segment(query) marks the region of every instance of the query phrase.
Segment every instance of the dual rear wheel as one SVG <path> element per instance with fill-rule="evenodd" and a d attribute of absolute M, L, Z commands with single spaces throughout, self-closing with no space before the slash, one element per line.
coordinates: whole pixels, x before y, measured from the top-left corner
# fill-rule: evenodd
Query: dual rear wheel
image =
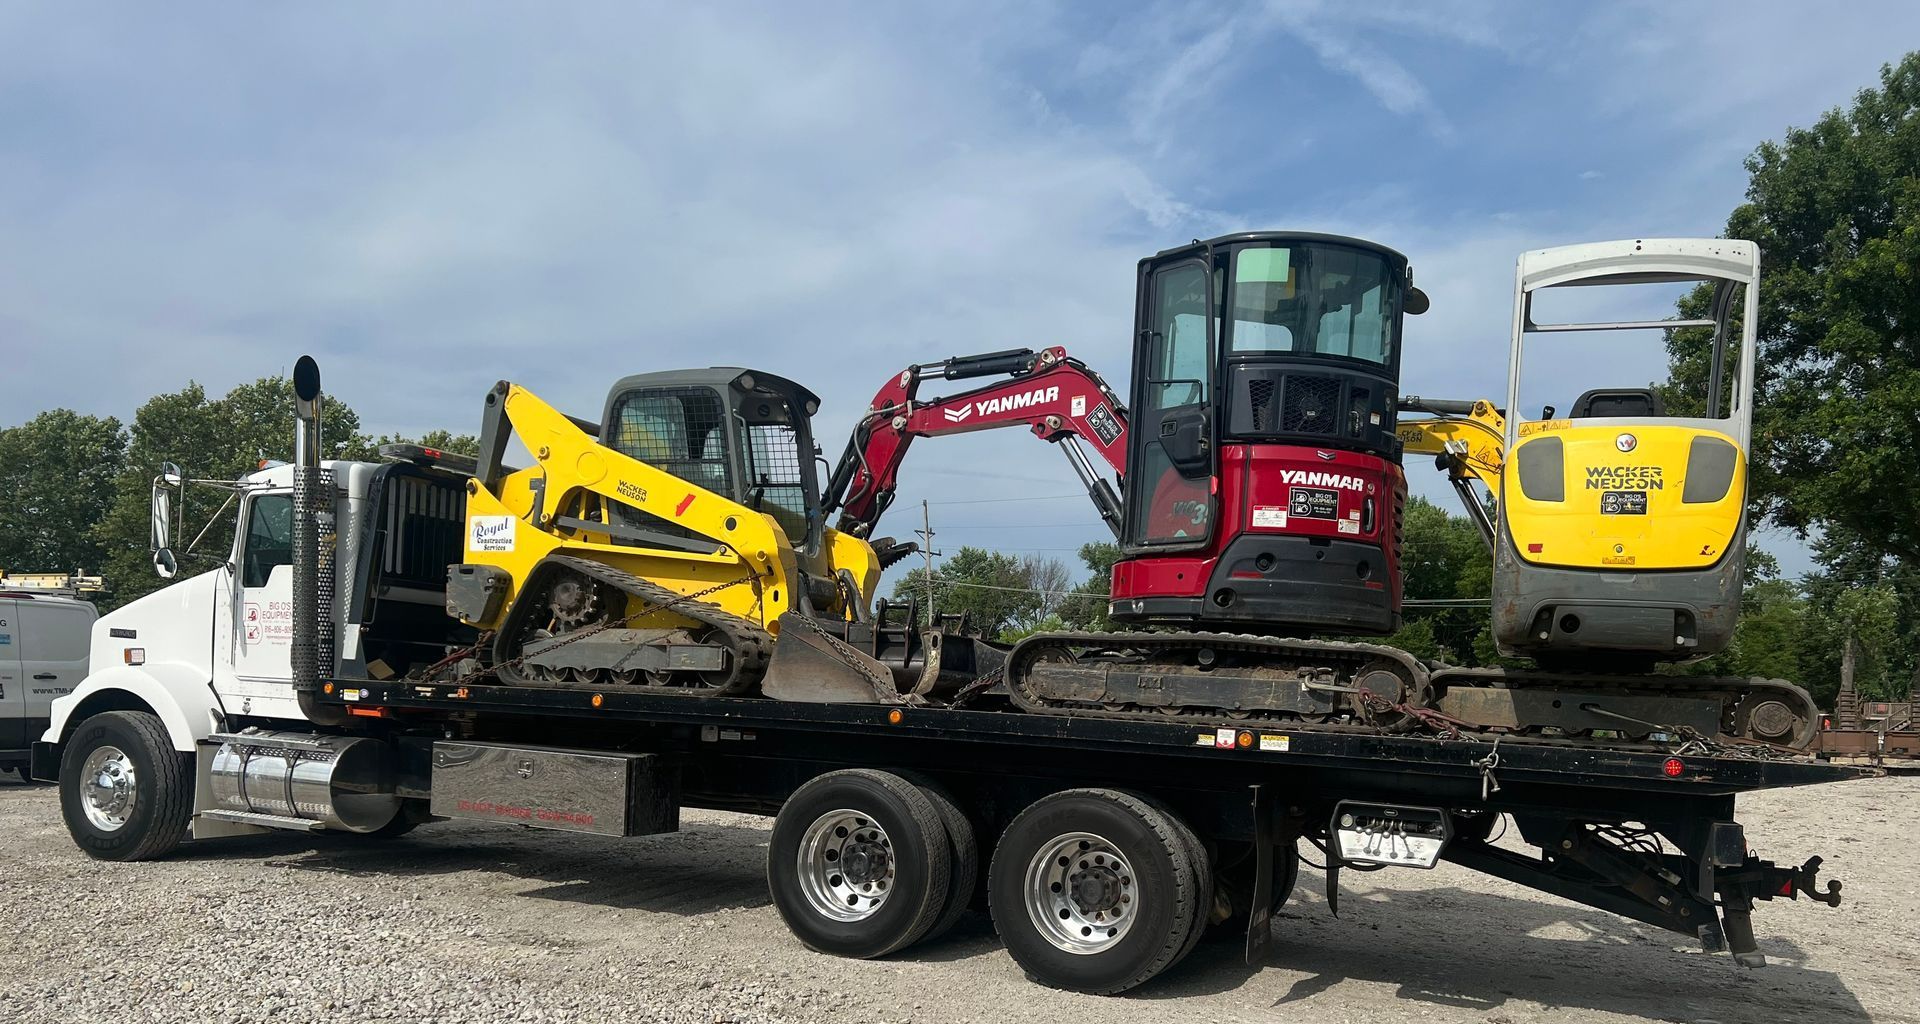
<path fill-rule="evenodd" d="M 1027 807 L 1006 827 L 994 849 L 986 884 L 989 910 L 1008 951 L 1029 975 L 1050 986 L 1091 993 L 1115 993 L 1134 987 L 1171 966 L 1193 949 L 1214 910 L 1215 878 L 1206 847 L 1178 815 L 1148 796 L 1115 790 L 1081 789 L 1052 794 Z M 857 769 L 824 774 L 799 788 L 776 818 L 767 858 L 772 899 L 788 926 L 808 947 L 858 959 L 884 956 L 946 931 L 972 901 L 979 861 L 974 825 L 952 798 L 937 786 L 880 771 Z"/>

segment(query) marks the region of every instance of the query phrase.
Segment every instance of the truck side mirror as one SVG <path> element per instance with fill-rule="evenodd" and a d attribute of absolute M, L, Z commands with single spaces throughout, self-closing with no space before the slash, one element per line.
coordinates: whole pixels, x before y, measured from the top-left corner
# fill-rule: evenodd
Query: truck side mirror
<path fill-rule="evenodd" d="M 160 578 L 171 579 L 177 572 L 178 562 L 170 549 L 171 499 L 170 489 L 180 487 L 185 480 L 180 468 L 171 463 L 163 463 L 160 475 L 153 480 L 151 496 L 151 547 L 155 569 Z"/>

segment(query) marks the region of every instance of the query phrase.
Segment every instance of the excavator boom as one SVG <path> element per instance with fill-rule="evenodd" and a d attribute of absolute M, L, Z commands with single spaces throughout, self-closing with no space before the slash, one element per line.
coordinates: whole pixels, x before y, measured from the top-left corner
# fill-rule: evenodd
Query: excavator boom
<path fill-rule="evenodd" d="M 1095 470 L 1081 442 L 1091 447 L 1121 480 L 1126 474 L 1128 411 L 1101 376 L 1057 345 L 1041 350 L 1013 349 L 909 366 L 881 388 L 854 431 L 825 491 L 826 509 L 839 511 L 836 530 L 867 538 L 894 497 L 899 469 L 914 439 L 1017 426 L 1027 426 L 1036 437 L 1061 445 L 1101 516 L 1118 535 L 1122 511 L 1115 489 Z M 964 380 L 997 375 L 1008 377 L 956 395 L 920 401 L 917 389 L 928 379 Z"/>

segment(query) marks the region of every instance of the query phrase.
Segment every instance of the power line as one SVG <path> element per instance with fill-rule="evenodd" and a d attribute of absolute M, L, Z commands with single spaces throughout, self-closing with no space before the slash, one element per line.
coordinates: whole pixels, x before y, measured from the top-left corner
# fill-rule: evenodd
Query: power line
<path fill-rule="evenodd" d="M 1075 499 L 1086 500 L 1087 496 L 1085 492 L 1067 494 L 1026 496 L 1006 498 L 976 499 L 965 499 L 929 502 L 935 505 L 964 505 L 1054 500 Z"/>

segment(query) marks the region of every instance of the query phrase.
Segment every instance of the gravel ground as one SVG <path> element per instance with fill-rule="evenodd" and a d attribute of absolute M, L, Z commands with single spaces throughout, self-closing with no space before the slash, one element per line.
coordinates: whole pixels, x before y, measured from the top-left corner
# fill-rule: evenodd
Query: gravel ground
<path fill-rule="evenodd" d="M 969 917 L 948 937 L 885 961 L 853 963 L 809 952 L 789 936 L 767 898 L 762 872 L 768 821 L 724 813 L 686 812 L 683 834 L 621 841 L 441 822 L 384 845 L 348 836 L 262 836 L 189 845 L 164 862 L 126 865 L 89 862 L 67 841 L 52 788 L 11 783 L 0 781 L 0 907 L 13 926 L 0 943 L 0 1020 L 25 1022 L 590 1021 L 754 1022 L 769 1021 L 1256 1021 L 1714 1021 L 1920 1022 L 1914 952 L 1920 945 L 1920 864 L 1912 848 L 1920 779 L 1878 779 L 1756 796 L 1743 810 L 1750 839 L 1764 854 L 1790 861 L 1818 852 L 1848 889 L 1839 910 L 1807 903 L 1761 904 L 1754 921 L 1773 966 L 1756 972 L 1692 951 L 1674 936 L 1451 867 L 1349 878 L 1338 920 L 1327 913 L 1318 873 L 1304 870 L 1298 895 L 1278 919 L 1271 958 L 1258 970 L 1240 964 L 1233 944 L 1206 943 L 1182 965 L 1129 996 L 1101 999 L 1050 991 L 1025 981 L 984 920 Z"/>

